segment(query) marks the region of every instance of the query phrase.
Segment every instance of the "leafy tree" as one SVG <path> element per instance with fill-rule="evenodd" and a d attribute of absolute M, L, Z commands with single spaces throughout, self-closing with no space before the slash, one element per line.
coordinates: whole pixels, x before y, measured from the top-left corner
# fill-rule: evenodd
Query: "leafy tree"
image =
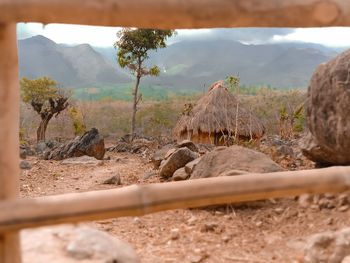
<path fill-rule="evenodd" d="M 25 102 L 30 104 L 34 110 L 34 111 L 38 113 L 41 119 L 40 125 L 37 130 L 37 141 L 45 140 L 45 135 L 48 123 L 55 114 L 57 118 L 57 115 L 62 111 L 67 108 L 68 104 L 68 96 L 61 90 L 54 88 L 57 84 L 55 81 L 47 77 L 40 78 L 31 80 L 24 77 L 20 82 L 22 93 L 22 100 Z"/>
<path fill-rule="evenodd" d="M 135 124 L 137 108 L 138 103 L 142 100 L 142 94 L 138 94 L 138 90 L 141 77 L 146 75 L 157 76 L 160 72 L 157 66 L 150 68 L 145 68 L 143 65 L 144 61 L 149 58 L 148 52 L 151 50 L 156 50 L 159 48 L 165 48 L 166 46 L 165 40 L 175 34 L 174 30 L 141 29 L 140 29 L 135 29 L 125 28 L 116 34 L 120 39 L 113 45 L 118 51 L 117 53 L 119 65 L 123 68 L 127 67 L 136 77 L 136 82 L 133 94 L 133 110 L 131 132 L 131 140 L 133 140 L 135 133 Z"/>

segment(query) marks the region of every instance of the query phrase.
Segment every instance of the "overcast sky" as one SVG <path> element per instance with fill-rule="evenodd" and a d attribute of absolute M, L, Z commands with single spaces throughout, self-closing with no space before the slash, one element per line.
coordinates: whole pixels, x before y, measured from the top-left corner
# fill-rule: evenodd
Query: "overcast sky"
<path fill-rule="evenodd" d="M 219 39 L 230 39 L 239 41 L 248 44 L 260 44 L 286 42 L 306 42 L 325 45 L 324 46 L 341 48 L 350 46 L 350 27 L 334 27 L 332 28 L 298 28 L 294 29 L 286 28 L 245 28 L 223 29 L 178 30 L 178 35 L 169 40 L 169 43 L 187 39 L 206 39 L 210 38 Z M 116 33 L 121 28 L 113 27 L 102 27 L 79 25 L 55 24 L 49 24 L 45 26 L 39 23 L 19 23 L 17 26 L 18 39 L 22 39 L 37 35 L 42 35 L 58 43 L 73 44 L 78 44 L 87 43 L 93 46 L 107 47 L 111 47 L 116 40 Z"/>

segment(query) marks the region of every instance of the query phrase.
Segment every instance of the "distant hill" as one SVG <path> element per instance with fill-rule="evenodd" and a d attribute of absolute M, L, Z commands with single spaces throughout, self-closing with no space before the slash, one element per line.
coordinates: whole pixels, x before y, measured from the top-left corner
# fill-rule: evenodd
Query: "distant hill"
<path fill-rule="evenodd" d="M 212 83 L 227 76 L 239 73 L 242 84 L 251 85 L 270 85 L 281 88 L 306 87 L 314 70 L 318 65 L 331 59 L 336 53 L 320 45 L 300 44 L 247 45 L 231 40 L 209 40 L 193 41 L 189 40 L 178 42 L 156 52 L 151 52 L 148 65 L 158 65 L 162 71 L 159 77 L 144 77 L 141 81 L 142 85 L 150 87 L 154 90 L 161 88 L 175 90 L 202 90 L 204 84 L 208 87 Z M 86 44 L 75 46 L 58 45 L 54 42 L 42 36 L 36 36 L 31 38 L 18 41 L 19 51 L 20 77 L 36 78 L 43 76 L 48 76 L 65 86 L 80 89 L 96 88 L 106 85 L 119 85 L 123 83 L 130 83 L 134 81 L 128 72 L 121 69 L 117 66 L 115 48 L 96 48 Z"/>
<path fill-rule="evenodd" d="M 19 65 L 20 77 L 37 78 L 44 76 L 49 76 L 61 85 L 73 88 L 90 86 L 94 86 L 101 83 L 131 82 L 130 76 L 120 70 L 102 55 L 94 50 L 90 45 L 84 44 L 71 47 L 59 45 L 49 39 L 42 36 L 36 36 L 30 38 L 18 41 Z"/>

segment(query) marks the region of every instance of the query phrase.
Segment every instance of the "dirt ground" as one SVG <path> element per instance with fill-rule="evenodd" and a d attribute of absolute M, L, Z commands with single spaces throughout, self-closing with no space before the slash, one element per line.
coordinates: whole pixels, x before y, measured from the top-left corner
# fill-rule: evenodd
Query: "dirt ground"
<path fill-rule="evenodd" d="M 169 262 L 302 262 L 302 250 L 306 237 L 312 234 L 332 230 L 337 230 L 350 225 L 350 212 L 336 209 L 319 209 L 314 207 L 302 208 L 295 197 L 254 202 L 239 206 L 225 206 L 214 208 L 190 209 L 181 209 L 150 214 L 138 218 L 130 217 L 112 219 L 86 223 L 116 236 L 132 245 L 143 262 L 148 263 Z M 141 178 L 145 171 L 152 170 L 152 165 L 145 159 L 137 155 L 107 152 L 106 156 L 111 160 L 104 160 L 102 165 L 63 165 L 58 161 L 52 161 L 42 160 L 37 157 L 26 157 L 33 166 L 32 170 L 21 170 L 21 197 L 24 198 L 67 193 L 116 188 L 134 184 L 146 184 L 160 181 L 156 174 L 145 180 Z M 122 186 L 106 185 L 102 182 L 116 173 L 121 175 Z"/>

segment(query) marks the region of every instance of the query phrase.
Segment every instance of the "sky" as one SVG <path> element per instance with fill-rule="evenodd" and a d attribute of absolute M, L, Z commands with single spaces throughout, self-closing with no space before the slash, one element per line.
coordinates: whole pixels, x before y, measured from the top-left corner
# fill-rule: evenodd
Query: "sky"
<path fill-rule="evenodd" d="M 197 29 L 177 30 L 178 34 L 167 42 L 168 44 L 187 39 L 198 39 L 198 40 L 211 38 L 216 39 L 227 39 L 236 40 L 246 44 L 261 44 L 291 42 L 305 42 L 319 44 L 333 48 L 341 48 L 350 47 L 350 27 L 334 27 L 330 28 L 259 28 L 207 29 Z M 37 35 L 42 35 L 60 44 L 81 44 L 85 43 L 99 47 L 111 47 L 117 39 L 116 34 L 121 28 L 115 27 L 102 27 L 81 25 L 53 24 L 44 25 L 39 23 L 18 23 L 17 28 L 18 39 L 22 39 Z"/>

